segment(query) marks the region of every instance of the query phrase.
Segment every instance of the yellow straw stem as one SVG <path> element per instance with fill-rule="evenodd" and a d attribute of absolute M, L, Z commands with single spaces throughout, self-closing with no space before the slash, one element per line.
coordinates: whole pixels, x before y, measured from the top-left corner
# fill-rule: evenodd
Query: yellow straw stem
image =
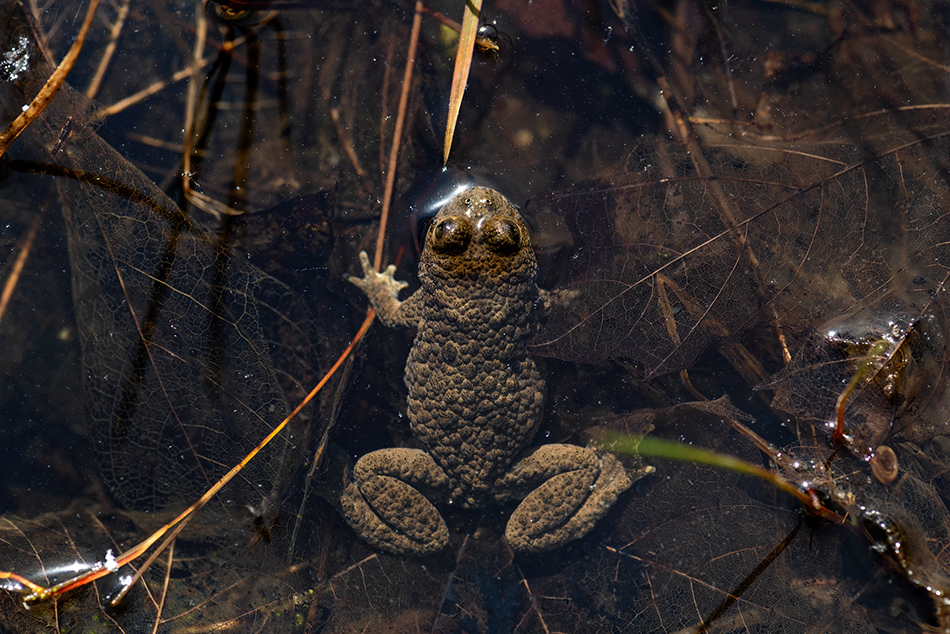
<path fill-rule="evenodd" d="M 451 90 L 444 145 L 443 166 L 447 164 L 461 105 L 471 66 L 478 27 L 482 0 L 466 0 L 458 46 Z"/>

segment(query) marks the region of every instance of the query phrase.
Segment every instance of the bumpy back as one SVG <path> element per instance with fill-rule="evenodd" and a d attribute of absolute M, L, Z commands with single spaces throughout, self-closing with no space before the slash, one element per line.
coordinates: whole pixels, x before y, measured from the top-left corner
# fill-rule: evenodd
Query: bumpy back
<path fill-rule="evenodd" d="M 527 354 L 527 345 L 537 328 L 536 264 L 526 226 L 516 208 L 500 194 L 488 188 L 472 188 L 454 198 L 437 214 L 427 234 L 419 270 L 424 300 L 423 319 L 406 367 L 406 382 L 409 389 L 409 416 L 415 433 L 453 480 L 452 501 L 465 506 L 478 505 L 515 456 L 532 440 L 541 418 L 544 396 L 544 381 L 536 361 Z"/>

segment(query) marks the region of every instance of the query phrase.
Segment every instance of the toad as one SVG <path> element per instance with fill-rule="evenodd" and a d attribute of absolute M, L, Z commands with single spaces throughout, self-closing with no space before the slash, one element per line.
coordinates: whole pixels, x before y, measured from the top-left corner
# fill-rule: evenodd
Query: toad
<path fill-rule="evenodd" d="M 425 449 L 389 448 L 367 453 L 356 462 L 338 505 L 353 531 L 373 546 L 397 553 L 422 555 L 441 551 L 449 541 L 449 530 L 436 505 L 449 504 L 471 509 L 511 500 L 522 500 L 511 516 L 504 535 L 515 550 L 537 552 L 553 549 L 587 534 L 632 483 L 623 465 L 614 455 L 575 445 L 549 444 L 529 448 L 541 421 L 546 386 L 540 366 L 527 350 L 549 296 L 535 285 L 537 267 L 526 226 L 515 206 L 493 189 L 473 187 L 455 196 L 438 212 L 427 231 L 419 267 L 420 289 L 402 302 L 397 293 L 408 285 L 394 279 L 395 267 L 391 265 L 381 274 L 373 270 L 365 252 L 360 254 L 363 278 L 347 278 L 365 292 L 384 325 L 416 327 L 417 332 L 405 369 L 411 431 Z"/>

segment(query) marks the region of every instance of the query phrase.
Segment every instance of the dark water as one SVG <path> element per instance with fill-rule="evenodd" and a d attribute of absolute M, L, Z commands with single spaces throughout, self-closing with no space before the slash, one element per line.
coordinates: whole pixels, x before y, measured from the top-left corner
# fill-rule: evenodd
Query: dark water
<path fill-rule="evenodd" d="M 767 466 L 827 512 L 820 518 L 779 487 L 735 470 L 648 457 L 656 471 L 635 484 L 587 537 L 544 555 L 512 554 L 502 536 L 511 507 L 444 511 L 452 534 L 448 553 L 422 560 L 377 552 L 360 541 L 321 496 L 338 464 L 321 458 L 324 438 L 354 458 L 376 448 L 410 445 L 401 372 L 412 335 L 375 324 L 359 350 L 308 406 L 149 563 L 146 554 L 106 578 L 25 611 L 16 592 L 0 596 L 2 631 L 249 632 L 885 632 L 950 631 L 947 488 L 948 370 L 946 296 L 948 253 L 947 7 L 938 2 L 896 5 L 713 5 L 686 1 L 662 6 L 541 0 L 489 3 L 482 20 L 496 24 L 498 52 L 477 54 L 456 133 L 449 179 L 493 184 L 521 206 L 534 230 L 543 286 L 561 294 L 533 350 L 548 359 L 547 413 L 537 441 L 582 444 L 604 428 L 671 440 Z M 409 2 L 272 4 L 226 21 L 216 6 L 150 2 L 103 6 L 67 88 L 2 159 L 0 238 L 10 299 L 0 321 L 0 460 L 0 568 L 47 586 L 134 546 L 186 509 L 283 420 L 342 354 L 365 316 L 365 300 L 342 279 L 375 243 L 412 19 Z M 449 30 L 425 15 L 409 97 L 384 256 L 414 288 L 416 213 L 430 209 L 438 177 L 455 42 Z M 3 121 L 12 120 L 49 74 L 42 50 L 58 61 L 78 31 L 86 7 L 54 2 L 42 7 L 4 5 L 0 65 Z M 110 30 L 120 18 L 114 52 L 92 100 L 84 96 L 109 48 Z M 109 601 L 139 569 L 144 575 L 115 607 Z M 445 1 L 430 7 L 459 20 L 462 6 Z M 840 399 L 846 434 L 836 444 L 833 429 Z"/>

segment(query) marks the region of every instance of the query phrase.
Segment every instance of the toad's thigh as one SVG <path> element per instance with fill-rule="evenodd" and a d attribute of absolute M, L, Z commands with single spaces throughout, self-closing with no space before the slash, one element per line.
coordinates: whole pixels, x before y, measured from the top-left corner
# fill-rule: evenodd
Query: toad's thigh
<path fill-rule="evenodd" d="M 620 494 L 630 486 L 631 482 L 619 460 L 611 454 L 601 454 L 586 448 L 570 445 L 551 444 L 538 448 L 514 465 L 511 473 L 499 482 L 511 494 L 527 493 L 510 518 L 506 531 L 507 540 L 515 549 L 536 552 L 555 548 L 587 534 L 598 520 L 604 516 Z"/>

